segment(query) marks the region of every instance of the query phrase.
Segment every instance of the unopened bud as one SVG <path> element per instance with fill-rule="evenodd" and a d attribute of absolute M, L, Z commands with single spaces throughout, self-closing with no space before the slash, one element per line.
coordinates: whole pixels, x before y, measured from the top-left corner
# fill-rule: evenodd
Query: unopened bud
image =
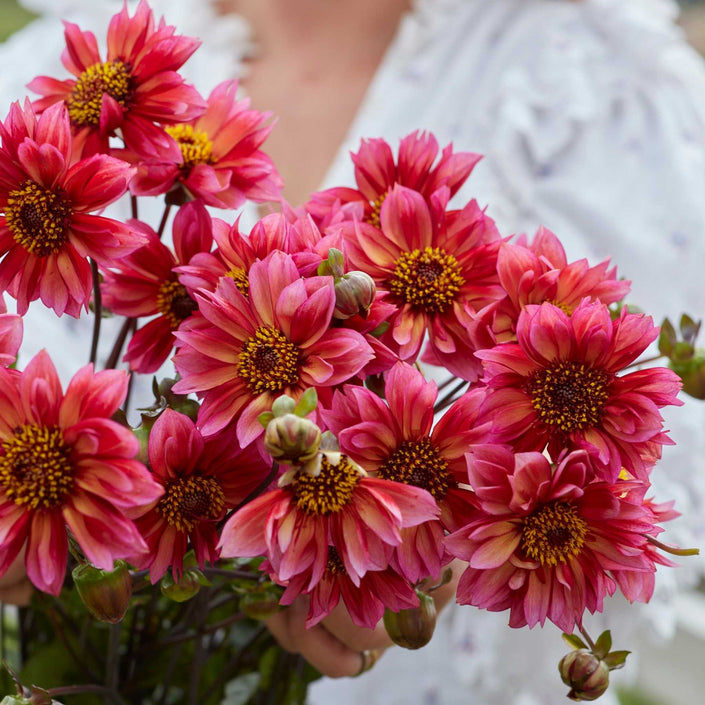
<path fill-rule="evenodd" d="M 683 383 L 683 391 L 693 397 L 701 400 L 705 399 L 705 356 L 700 350 L 691 358 L 684 361 L 672 361 L 671 366 L 674 371 L 679 375 Z"/>
<path fill-rule="evenodd" d="M 93 617 L 103 622 L 116 623 L 122 620 L 127 610 L 132 594 L 132 579 L 125 561 L 116 561 L 112 571 L 103 570 L 89 564 L 78 565 L 72 572 L 73 581 L 84 604 Z"/>
<path fill-rule="evenodd" d="M 264 437 L 264 444 L 267 451 L 275 460 L 296 465 L 302 464 L 315 457 L 318 452 L 321 440 L 321 431 L 314 422 L 291 413 L 287 413 L 282 416 L 275 417 L 267 425 Z"/>
<path fill-rule="evenodd" d="M 347 273 L 335 281 L 336 305 L 332 317 L 339 319 L 346 319 L 358 314 L 365 315 L 374 301 L 376 293 L 376 286 L 374 280 L 367 273 L 360 271 L 353 271 Z"/>
<path fill-rule="evenodd" d="M 385 610 L 383 619 L 386 630 L 389 636 L 396 644 L 408 649 L 418 649 L 426 645 L 432 638 L 435 628 L 437 616 L 435 602 L 430 595 L 417 590 L 420 603 L 418 607 L 393 612 L 389 609 Z"/>
<path fill-rule="evenodd" d="M 201 587 L 210 585 L 210 583 L 200 570 L 196 568 L 191 568 L 184 571 L 178 580 L 175 580 L 171 571 L 167 571 L 162 578 L 160 585 L 161 594 L 175 602 L 184 602 L 194 597 L 199 591 Z"/>
<path fill-rule="evenodd" d="M 271 616 L 279 610 L 279 601 L 281 594 L 281 590 L 269 587 L 244 594 L 240 599 L 239 604 L 240 609 L 244 614 L 253 619 L 262 620 L 266 619 Z"/>
<path fill-rule="evenodd" d="M 563 657 L 559 664 L 559 671 L 563 682 L 571 688 L 568 697 L 576 701 L 590 701 L 599 698 L 607 689 L 609 685 L 609 665 L 586 649 L 579 649 L 569 653 Z"/>

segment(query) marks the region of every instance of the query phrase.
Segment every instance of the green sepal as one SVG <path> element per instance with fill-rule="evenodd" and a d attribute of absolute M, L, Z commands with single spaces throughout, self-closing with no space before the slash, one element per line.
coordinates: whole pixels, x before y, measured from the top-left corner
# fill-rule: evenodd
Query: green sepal
<path fill-rule="evenodd" d="M 624 650 L 609 652 L 602 660 L 606 663 L 611 670 L 616 670 L 621 668 L 624 666 L 627 656 L 632 652 Z"/>
<path fill-rule="evenodd" d="M 588 650 L 588 645 L 578 636 L 574 634 L 563 633 L 562 636 L 564 640 L 571 648 L 575 650 L 582 649 Z"/>
<path fill-rule="evenodd" d="M 602 659 L 608 654 L 612 646 L 612 640 L 610 630 L 605 630 L 598 638 L 592 651 L 592 652 L 597 658 Z"/>

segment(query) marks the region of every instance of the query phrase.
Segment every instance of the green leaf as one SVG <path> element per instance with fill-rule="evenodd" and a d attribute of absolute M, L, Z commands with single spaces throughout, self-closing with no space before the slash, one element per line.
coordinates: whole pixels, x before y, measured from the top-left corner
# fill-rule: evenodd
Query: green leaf
<path fill-rule="evenodd" d="M 683 314 L 680 321 L 680 330 L 684 341 L 692 345 L 694 344 L 699 332 L 701 321 L 696 322 L 691 317 L 686 314 Z"/>
<path fill-rule="evenodd" d="M 615 670 L 623 667 L 624 666 L 627 656 L 632 652 L 624 650 L 610 652 L 606 655 L 603 660 L 611 670 Z"/>
<path fill-rule="evenodd" d="M 595 656 L 602 659 L 609 653 L 612 645 L 612 640 L 610 630 L 605 630 L 598 638 L 592 651 Z"/>
<path fill-rule="evenodd" d="M 227 683 L 225 689 L 225 695 L 220 705 L 245 705 L 255 693 L 259 687 L 261 678 L 260 674 L 256 672 L 241 675 Z"/>
<path fill-rule="evenodd" d="M 571 648 L 576 650 L 581 649 L 588 650 L 588 646 L 580 637 L 575 634 L 571 634 L 563 633 L 562 636 L 564 640 Z"/>
<path fill-rule="evenodd" d="M 677 339 L 676 332 L 670 320 L 666 318 L 661 325 L 658 343 L 658 347 L 660 354 L 670 358 Z"/>

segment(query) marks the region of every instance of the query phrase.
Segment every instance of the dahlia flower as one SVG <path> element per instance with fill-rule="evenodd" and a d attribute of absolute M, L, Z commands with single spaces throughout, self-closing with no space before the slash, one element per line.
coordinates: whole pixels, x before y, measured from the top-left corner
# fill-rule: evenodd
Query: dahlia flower
<path fill-rule="evenodd" d="M 0 209 L 3 213 L 0 220 L 0 291 L 8 291 L 16 300 L 19 315 L 26 313 L 30 302 L 39 298 L 58 315 L 65 313 L 78 317 L 82 308 L 87 308 L 92 289 L 92 277 L 88 256 L 102 264 L 129 253 L 144 242 L 144 238 L 123 223 L 91 213 L 107 206 L 124 194 L 134 169 L 120 160 L 101 154 L 78 160 L 72 157 L 72 141 L 68 112 L 60 103 L 37 117 L 27 101 L 23 109 L 18 103 L 13 104 L 5 122 L 0 124 Z"/>
<path fill-rule="evenodd" d="M 337 438 L 343 452 L 377 477 L 423 488 L 433 496 L 440 508 L 440 516 L 428 522 L 404 530 L 404 540 L 397 550 L 393 564 L 397 570 L 413 583 L 441 572 L 441 566 L 450 560 L 443 547 L 444 531 L 457 528 L 464 523 L 468 507 L 468 491 L 459 487 L 459 483 L 467 483 L 465 453 L 469 444 L 486 442 L 490 423 L 481 419 L 480 410 L 485 391 L 478 389 L 465 394 L 449 408 L 434 427 L 434 408 L 437 395 L 436 383 L 426 381 L 418 370 L 400 361 L 389 371 L 385 381 L 384 395 L 386 402 L 368 388 L 346 384 L 342 392 L 335 392 L 330 409 L 320 411 L 324 421 Z"/>
<path fill-rule="evenodd" d="M 638 577 L 653 573 L 655 569 L 648 537 L 658 533 L 654 512 L 642 503 L 645 484 L 635 481 L 604 482 L 596 479 L 589 454 L 584 451 L 574 451 L 562 457 L 554 468 L 546 457 L 539 452 L 519 453 L 498 445 L 476 446 L 468 455 L 469 479 L 476 496 L 477 514 L 469 523 L 446 538 L 448 551 L 470 564 L 461 576 L 457 591 L 457 601 L 493 611 L 510 610 L 510 627 L 543 625 L 547 618 L 565 632 L 572 632 L 576 624 L 581 625 L 584 611 L 601 611 L 604 597 L 613 594 L 618 586 L 614 573 Z M 650 591 L 624 591 L 628 599 L 649 600 Z M 618 582 L 621 588 L 628 581 L 622 576 Z"/>
<path fill-rule="evenodd" d="M 504 242 L 500 247 L 497 262 L 497 268 L 500 282 L 507 296 L 489 307 L 492 312 L 492 329 L 499 343 L 515 339 L 517 318 L 523 307 L 529 304 L 540 304 L 547 301 L 556 305 L 569 314 L 586 297 L 604 304 L 612 304 L 624 298 L 630 289 L 630 281 L 616 279 L 616 268 L 609 269 L 609 259 L 592 267 L 583 259 L 568 263 L 564 249 L 557 237 L 548 229 L 540 227 L 530 245 L 522 235 L 515 243 Z"/>
<path fill-rule="evenodd" d="M 0 296 L 0 367 L 7 367 L 15 362 L 22 341 L 23 331 L 23 322 L 20 316 L 13 314 L 8 314 L 2 296 Z"/>
<path fill-rule="evenodd" d="M 179 341 L 174 363 L 182 379 L 173 387 L 176 393 L 197 393 L 203 400 L 199 413 L 199 426 L 204 434 L 211 435 L 235 420 L 238 440 L 244 447 L 264 432 L 257 418 L 260 413 L 270 410 L 275 399 L 284 393 L 298 400 L 307 387 L 325 388 L 337 385 L 356 375 L 374 354 L 363 336 L 351 330 L 329 328 L 335 301 L 332 277 L 301 277 L 291 255 L 275 250 L 264 261 L 254 263 L 248 273 L 249 296 L 245 297 L 233 279 L 224 276 L 215 292 L 203 291 L 196 295 L 200 311 L 183 323 L 175 334 Z"/>
<path fill-rule="evenodd" d="M 137 196 L 162 194 L 179 185 L 193 198 L 199 198 L 208 205 L 220 208 L 239 208 L 247 199 L 259 202 L 280 200 L 283 183 L 272 161 L 260 148 L 274 125 L 266 125 L 270 115 L 249 109 L 249 99 L 236 100 L 237 81 L 228 81 L 218 85 L 209 96 L 205 113 L 193 120 L 165 126 L 166 132 L 179 146 L 180 158 L 174 161 L 172 148 L 162 156 L 156 155 L 137 161 L 138 171 L 130 186 L 131 191 Z"/>
<path fill-rule="evenodd" d="M 0 367 L 0 575 L 4 573 L 26 543 L 25 566 L 29 579 L 40 590 L 56 595 L 60 593 L 66 569 L 68 545 L 67 528 L 91 563 L 100 568 L 111 570 L 115 559 L 132 558 L 148 549 L 128 514 L 157 499 L 163 491 L 144 466 L 134 459 L 140 446 L 131 431 L 111 420 L 126 396 L 128 377 L 123 371 L 107 370 L 93 374 L 92 364 L 84 367 L 72 378 L 64 394 L 56 371 L 46 352 L 41 351 L 29 363 L 23 373 Z"/>
<path fill-rule="evenodd" d="M 381 208 L 379 228 L 360 222 L 345 222 L 338 226 L 346 241 L 346 253 L 353 268 L 362 270 L 372 276 L 379 291 L 385 293 L 383 300 L 393 303 L 399 309 L 390 318 L 391 327 L 387 334 L 398 345 L 401 359 L 414 362 L 427 332 L 430 345 L 439 361 L 453 374 L 467 380 L 476 380 L 481 368 L 480 363 L 473 357 L 474 347 L 467 331 L 477 310 L 504 296 L 496 274 L 496 257 L 500 239 L 493 222 L 473 201 L 460 211 L 433 215 L 421 194 L 397 185 L 390 191 Z"/>
<path fill-rule="evenodd" d="M 234 444 L 230 433 L 223 433 L 204 439 L 192 421 L 186 416 L 167 408 L 155 422 L 149 436 L 148 447 L 149 462 L 154 480 L 163 488 L 163 495 L 152 503 L 135 522 L 150 550 L 138 563 L 139 568 L 149 568 L 151 583 L 157 582 L 171 565 L 174 579 L 179 578 L 183 570 L 183 558 L 190 544 L 202 569 L 206 561 L 213 562 L 219 557 L 216 545 L 218 541 L 217 522 L 241 502 L 266 479 L 270 469 L 253 445 L 242 451 Z"/>
<path fill-rule="evenodd" d="M 569 316 L 554 304 L 529 305 L 524 308 L 518 319 L 516 343 L 507 343 L 477 353 L 484 363 L 486 383 L 490 389 L 486 409 L 495 416 L 494 432 L 498 441 L 511 443 L 518 450 L 543 450 L 547 445 L 551 456 L 556 458 L 564 448 L 582 448 L 591 452 L 604 479 L 614 481 L 623 467 L 636 478 L 646 479 L 651 467 L 660 456 L 661 446 L 671 442 L 663 428 L 663 420 L 658 409 L 665 406 L 683 404 L 676 398 L 681 382 L 675 373 L 665 368 L 650 368 L 624 372 L 657 336 L 658 331 L 649 316 L 628 313 L 625 308 L 615 321 L 604 303 L 583 300 Z"/>
<path fill-rule="evenodd" d="M 361 578 L 369 571 L 386 570 L 394 546 L 400 545 L 402 528 L 417 525 L 436 516 L 439 511 L 432 496 L 424 490 L 400 483 L 369 477 L 342 453 L 321 453 L 320 472 L 316 476 L 300 471 L 295 474 L 291 483 L 259 496 L 230 517 L 223 528 L 219 545 L 223 556 L 265 556 L 277 580 L 284 585 L 295 576 L 306 573 L 309 582 L 302 589 L 309 591 L 323 579 L 330 556 L 330 546 L 334 549 L 347 575 L 354 585 L 359 586 Z"/>
<path fill-rule="evenodd" d="M 285 591 L 280 600 L 281 605 L 290 605 L 299 594 L 308 594 L 310 598 L 306 625 L 309 629 L 333 611 L 342 598 L 353 623 L 361 627 L 373 629 L 382 618 L 386 608 L 395 612 L 419 606 L 419 599 L 411 584 L 391 568 L 367 571 L 359 580 L 359 584 L 355 584 L 348 574 L 336 550 L 330 545 L 324 575 L 311 588 L 311 569 L 295 575 L 287 582 Z"/>
<path fill-rule="evenodd" d="M 360 216 L 368 223 L 379 228 L 381 204 L 397 184 L 416 191 L 428 202 L 444 188 L 444 200 L 454 195 L 466 180 L 481 157 L 477 154 L 464 152 L 454 153 L 451 143 L 444 148 L 438 161 L 434 166 L 438 153 L 438 144 L 434 136 L 429 133 L 415 131 L 401 139 L 396 162 L 389 143 L 381 139 L 362 140 L 359 152 L 352 154 L 357 189 L 345 188 L 333 188 L 313 194 L 305 207 L 319 225 L 330 220 L 330 210 L 343 207 Z"/>
<path fill-rule="evenodd" d="M 136 331 L 130 341 L 123 359 L 135 372 L 148 373 L 157 371 L 169 356 L 175 343 L 174 332 L 184 320 L 197 310 L 197 305 L 173 269 L 179 264 L 187 262 L 197 253 L 209 250 L 213 240 L 207 226 L 210 218 L 204 206 L 195 201 L 182 207 L 174 218 L 173 231 L 174 252 L 161 242 L 157 234 L 147 225 L 138 221 L 133 221 L 135 227 L 144 233 L 148 243 L 102 272 L 105 276 L 101 288 L 104 305 L 114 313 L 135 318 L 157 315 Z"/>
<path fill-rule="evenodd" d="M 109 137 L 119 131 L 128 149 L 143 156 L 169 153 L 175 161 L 179 159 L 180 147 L 155 122 L 177 123 L 192 120 L 205 110 L 205 102 L 194 88 L 186 84 L 177 71 L 201 44 L 199 40 L 177 35 L 173 26 L 166 25 L 162 18 L 156 27 L 153 13 L 146 1 L 141 0 L 133 16 L 129 16 L 127 5 L 110 20 L 107 36 L 107 57 L 102 61 L 94 33 L 81 31 L 74 23 L 64 22 L 66 47 L 62 57 L 63 66 L 76 78 L 62 80 L 44 76 L 37 77 L 28 84 L 29 89 L 42 96 L 33 103 L 39 113 L 59 101 L 66 105 L 76 139 L 75 147 L 85 155 L 109 151 Z"/>

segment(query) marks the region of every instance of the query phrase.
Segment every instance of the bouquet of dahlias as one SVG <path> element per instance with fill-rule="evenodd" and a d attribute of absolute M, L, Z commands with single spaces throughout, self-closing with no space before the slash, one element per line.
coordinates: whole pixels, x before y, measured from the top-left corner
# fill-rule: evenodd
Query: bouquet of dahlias
<path fill-rule="evenodd" d="M 511 628 L 554 622 L 574 648 L 559 665 L 571 699 L 597 699 L 628 652 L 612 651 L 609 631 L 592 640 L 582 620 L 619 589 L 630 602 L 651 599 L 657 565 L 674 565 L 665 554 L 689 554 L 660 542 L 661 524 L 678 513 L 649 496 L 650 474 L 669 440 L 659 409 L 677 404 L 682 376 L 693 396 L 705 397 L 705 362 L 694 346 L 698 324 L 684 316 L 679 337 L 670 322 L 663 326 L 658 346 L 673 368 L 641 366 L 640 357 L 660 335 L 651 318 L 622 304 L 630 288 L 607 263 L 568 262 L 557 236 L 543 227 L 532 237 L 504 238 L 478 203 L 450 204 L 479 159 L 418 131 L 402 139 L 397 154 L 381 139 L 366 140 L 352 159 L 357 188 L 334 188 L 314 194 L 303 208 L 293 209 L 281 200 L 281 179 L 262 147 L 273 125 L 238 95 L 236 82 L 222 83 L 205 99 L 178 74 L 199 41 L 178 35 L 142 1 L 132 16 L 125 6 L 109 23 L 105 56 L 93 34 L 65 22 L 67 80 L 40 76 L 28 85 L 40 98 L 14 103 L 0 127 L 0 290 L 17 301 L 17 314 L 0 313 L 0 575 L 22 566 L 34 588 L 31 605 L 4 616 L 5 692 L 12 703 L 213 703 L 302 702 L 315 670 L 280 649 L 259 620 L 307 595 L 309 627 L 320 622 L 342 601 L 356 625 L 372 628 L 382 619 L 394 641 L 415 648 L 428 641 L 434 624 L 428 593 L 462 560 L 456 601 L 508 614 Z M 24 315 L 39 300 L 57 316 L 93 317 L 93 344 L 69 381 L 60 379 L 51 355 L 73 362 L 78 350 L 49 346 L 17 370 Z M 244 233 L 235 214 L 247 202 L 282 204 Z M 130 391 L 153 374 L 154 401 L 131 420 Z M 165 205 L 158 223 L 139 218 L 142 203 Z M 117 333 L 110 352 L 101 357 L 101 322 Z M 130 202 L 129 218 L 104 209 L 120 199 Z"/>

